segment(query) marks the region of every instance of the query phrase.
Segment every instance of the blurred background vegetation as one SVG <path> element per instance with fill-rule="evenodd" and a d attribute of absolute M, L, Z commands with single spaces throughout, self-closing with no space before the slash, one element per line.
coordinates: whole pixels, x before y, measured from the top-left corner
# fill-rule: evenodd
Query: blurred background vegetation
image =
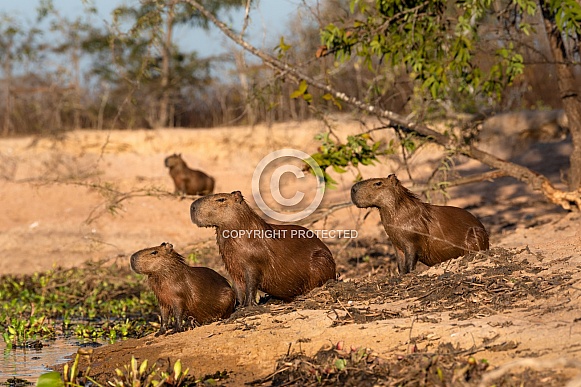
<path fill-rule="evenodd" d="M 218 56 L 206 57 L 202 53 L 186 50 L 175 39 L 175 29 L 181 27 L 208 29 L 207 21 L 189 5 L 176 0 L 137 0 L 124 2 L 112 12 L 106 21 L 96 17 L 98 3 L 84 2 L 84 13 L 73 18 L 66 16 L 53 1 L 40 0 L 36 9 L 36 20 L 33 24 L 7 14 L 0 14 L 0 135 L 5 136 L 54 133 L 76 129 L 118 129 L 184 127 L 209 127 L 304 120 L 326 112 L 348 112 L 351 107 L 335 103 L 316 90 L 308 90 L 313 99 L 292 98 L 297 86 L 272 70 L 248 57 L 241 48 L 233 48 Z M 484 93 L 474 93 L 471 99 L 460 93 L 447 95 L 445 100 L 432 97 L 429 87 L 421 87 L 417 78 L 412 80 L 407 67 L 398 62 L 386 66 L 381 57 L 365 58 L 357 54 L 343 61 L 332 55 L 322 55 L 321 31 L 330 31 L 328 25 L 348 25 L 362 14 L 350 13 L 350 0 L 305 0 L 298 3 L 297 11 L 289 17 L 284 37 L 270 36 L 271 53 L 296 66 L 309 75 L 333 85 L 337 90 L 400 114 L 414 113 L 420 118 L 462 113 L 486 115 L 499 111 L 536 108 L 561 108 L 555 73 L 545 32 L 532 30 L 517 47 L 525 65 L 524 74 L 510 83 L 501 85 L 499 99 Z M 484 16 L 480 21 L 478 47 L 471 48 L 483 69 L 491 66 L 503 41 L 515 40 L 507 28 L 499 23 L 497 18 Z M 237 9 L 244 11 L 245 0 L 208 1 L 203 4 L 214 13 Z M 530 21 L 531 25 L 542 23 L 540 19 Z"/>

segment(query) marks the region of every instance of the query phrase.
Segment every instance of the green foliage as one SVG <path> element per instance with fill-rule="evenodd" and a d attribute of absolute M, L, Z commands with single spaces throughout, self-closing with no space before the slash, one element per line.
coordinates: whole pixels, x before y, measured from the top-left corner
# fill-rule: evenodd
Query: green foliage
<path fill-rule="evenodd" d="M 279 52 L 278 57 L 279 59 L 283 58 L 286 54 L 292 47 L 292 46 L 285 43 L 284 39 L 285 38 L 281 36 L 279 45 L 275 47 L 275 51 Z"/>
<path fill-rule="evenodd" d="M 300 81 L 298 89 L 291 93 L 290 97 L 294 99 L 299 98 L 303 99 L 303 100 L 309 104 L 311 103 L 313 97 L 312 96 L 308 91 L 308 85 L 306 81 L 302 80 Z"/>
<path fill-rule="evenodd" d="M 338 60 L 343 61 L 355 55 L 363 58 L 369 69 L 379 59 L 382 66 L 401 67 L 428 92 L 433 99 L 445 98 L 458 93 L 467 96 L 483 95 L 500 97 L 502 91 L 524 72 L 523 58 L 511 40 L 502 41 L 497 39 L 495 52 L 490 65 L 483 66 L 478 50 L 490 28 L 511 28 L 525 35 L 530 34 L 532 28 L 526 16 L 538 14 L 537 2 L 532 0 L 510 0 L 501 13 L 495 10 L 493 0 L 424 1 L 378 0 L 371 2 L 360 0 L 351 0 L 350 9 L 353 14 L 351 21 L 341 26 L 334 24 L 327 25 L 321 34 L 321 40 L 328 51 L 333 52 Z M 562 31 L 579 33 L 581 24 L 581 5 L 575 0 L 547 0 L 557 24 Z M 512 39 L 509 33 L 505 38 Z"/>
<path fill-rule="evenodd" d="M 9 347 L 24 347 L 37 340 L 45 340 L 53 338 L 57 335 L 74 335 L 78 338 L 116 340 L 126 337 L 140 337 L 155 330 L 151 323 L 156 321 L 157 303 L 154 296 L 145 286 L 142 280 L 127 269 L 126 265 L 120 266 L 116 264 L 108 265 L 102 263 L 87 263 L 83 267 L 71 269 L 56 269 L 43 273 L 38 273 L 28 276 L 0 276 L 0 331 L 3 339 Z"/>
<path fill-rule="evenodd" d="M 166 384 L 170 386 L 180 386 L 184 385 L 188 378 L 189 369 L 182 370 L 181 360 L 175 361 L 172 371 L 162 371 L 158 365 L 154 364 L 149 368 L 147 359 L 139 365 L 136 359 L 132 357 L 130 364 L 124 366 L 123 369 L 115 369 L 116 376 L 113 382 L 108 383 L 114 387 L 128 387 L 132 386 L 153 387 Z"/>
<path fill-rule="evenodd" d="M 320 167 L 323 172 L 324 178 L 327 186 L 331 188 L 338 184 L 329 174 L 326 170 L 330 167 L 337 173 L 343 173 L 347 172 L 346 167 L 351 166 L 358 168 L 359 165 L 373 165 L 379 156 L 393 153 L 392 143 L 386 150 L 380 150 L 382 142 L 373 140 L 368 133 L 348 136 L 345 144 L 335 141 L 331 139 L 329 133 L 324 133 L 314 137 L 322 143 L 317 153 L 311 155 Z M 360 181 L 361 177 L 359 172 L 356 179 Z"/>
<path fill-rule="evenodd" d="M 24 62 L 20 65 L 33 63 L 39 60 L 42 46 L 40 40 L 42 36 L 41 30 L 35 27 L 28 27 L 24 26 L 13 17 L 7 14 L 0 13 L 0 56 L 2 65 L 0 67 L 0 74 L 2 74 L 2 78 L 10 80 L 12 76 L 12 71 L 17 68 L 18 62 Z"/>
<path fill-rule="evenodd" d="M 175 387 L 186 386 L 209 385 L 215 385 L 216 381 L 227 379 L 228 375 L 226 371 L 220 372 L 197 379 L 193 376 L 190 376 L 188 367 L 184 370 L 180 359 L 178 359 L 173 365 L 169 364 L 165 370 L 156 362 L 150 366 L 146 358 L 140 365 L 133 355 L 129 363 L 120 368 L 115 369 L 115 377 L 104 385 L 98 382 L 91 377 L 91 358 L 87 355 L 88 365 L 84 372 L 80 372 L 79 367 L 79 363 L 80 357 L 85 355 L 77 354 L 72 364 L 65 364 L 62 377 L 58 372 L 51 372 L 40 376 L 38 382 L 38 386 L 45 387 L 71 387 L 90 386 L 103 387 L 107 386 L 118 387 L 153 387 L 166 385 Z"/>
<path fill-rule="evenodd" d="M 55 336 L 55 329 L 46 323 L 46 317 L 29 316 L 28 318 L 24 319 L 13 317 L 10 319 L 10 323 L 7 328 L 3 333 L 3 338 L 8 348 L 12 348 L 14 346 L 20 347 L 27 346 L 27 343 L 42 338 L 47 339 Z"/>
<path fill-rule="evenodd" d="M 62 379 L 60 373 L 56 371 L 53 371 L 40 375 L 36 385 L 38 387 L 65 387 L 65 384 Z"/>
<path fill-rule="evenodd" d="M 570 33 L 581 34 L 581 4 L 575 0 L 544 0 L 548 4 L 550 10 L 554 16 L 557 26 L 561 32 Z"/>
<path fill-rule="evenodd" d="M 191 252 L 187 257 L 188 262 L 195 265 L 200 263 L 200 260 L 198 254 L 195 252 Z"/>

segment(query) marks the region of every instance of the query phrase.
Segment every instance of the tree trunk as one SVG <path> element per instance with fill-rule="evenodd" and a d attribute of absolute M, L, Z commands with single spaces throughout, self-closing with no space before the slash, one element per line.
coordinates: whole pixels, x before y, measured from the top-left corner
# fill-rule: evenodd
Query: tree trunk
<path fill-rule="evenodd" d="M 546 1 L 541 1 L 542 14 L 545 28 L 554 60 L 557 74 L 558 85 L 564 109 L 568 119 L 569 127 L 572 139 L 573 149 L 570 158 L 570 168 L 568 176 L 569 190 L 573 191 L 581 188 L 581 100 L 576 85 L 572 62 L 568 56 L 564 41 L 555 21 L 555 15 L 552 14 Z"/>
<path fill-rule="evenodd" d="M 74 73 L 73 78 L 74 85 L 73 86 L 73 96 L 71 104 L 73 111 L 73 130 L 79 130 L 81 125 L 80 112 L 82 107 L 81 100 L 81 93 L 80 76 L 81 72 L 80 67 L 80 53 L 78 52 L 79 48 L 76 40 L 72 49 L 71 55 L 71 59 L 73 64 Z"/>
<path fill-rule="evenodd" d="M 168 124 L 168 118 L 171 93 L 169 85 L 170 83 L 171 59 L 171 51 L 173 28 L 175 13 L 174 7 L 176 3 L 173 1 L 168 4 L 168 8 L 165 31 L 165 40 L 162 44 L 161 85 L 160 85 L 162 94 L 160 99 L 159 106 L 158 120 L 155 126 L 158 127 L 166 127 Z"/>
<path fill-rule="evenodd" d="M 3 136 L 9 136 L 11 129 L 11 99 L 12 77 L 12 59 L 10 54 L 11 50 L 11 45 L 9 45 L 6 51 L 8 54 L 3 58 L 4 62 L 4 85 L 5 89 L 4 90 L 5 106 L 3 126 L 3 130 L 2 132 Z"/>

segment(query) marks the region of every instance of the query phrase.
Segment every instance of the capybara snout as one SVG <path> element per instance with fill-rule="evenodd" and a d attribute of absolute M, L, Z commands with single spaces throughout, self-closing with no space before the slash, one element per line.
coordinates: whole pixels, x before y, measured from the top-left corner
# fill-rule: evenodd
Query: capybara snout
<path fill-rule="evenodd" d="M 243 197 L 239 191 L 235 191 L 230 194 L 222 193 L 206 196 L 198 199 L 193 202 L 190 207 L 190 216 L 193 223 L 200 227 L 229 227 L 230 223 L 234 228 L 238 222 L 238 218 L 241 213 L 240 206 L 243 201 Z"/>
<path fill-rule="evenodd" d="M 380 198 L 382 194 L 383 183 L 381 179 L 371 179 L 359 182 L 353 185 L 351 189 L 351 195 L 352 201 L 358 208 L 377 207 L 379 202 L 381 202 Z M 363 195 L 360 191 L 361 187 L 365 187 Z"/>
<path fill-rule="evenodd" d="M 171 255 L 173 247 L 170 243 L 162 243 L 161 245 L 154 248 L 152 248 L 141 250 L 131 255 L 130 262 L 131 269 L 138 274 L 152 274 L 160 270 L 163 270 L 163 265 L 166 263 L 161 255 Z"/>

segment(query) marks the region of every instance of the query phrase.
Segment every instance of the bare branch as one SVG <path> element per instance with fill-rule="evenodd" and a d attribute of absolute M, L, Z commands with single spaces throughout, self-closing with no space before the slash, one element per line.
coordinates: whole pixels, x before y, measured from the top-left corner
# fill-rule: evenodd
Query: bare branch
<path fill-rule="evenodd" d="M 335 212 L 339 210 L 353 206 L 354 204 L 350 201 L 351 202 L 346 202 L 334 204 L 320 211 L 317 211 L 317 216 L 305 218 L 303 221 L 297 224 L 302 224 L 310 226 L 320 221 L 326 219 L 330 215 Z"/>
<path fill-rule="evenodd" d="M 497 178 L 507 176 L 507 172 L 498 169 L 496 170 L 488 171 L 483 173 L 475 174 L 444 182 L 441 183 L 441 186 L 448 188 L 463 185 L 470 184 L 483 181 L 491 181 Z M 414 190 L 424 191 L 428 190 L 432 187 L 427 184 L 418 185 L 414 185 Z"/>
<path fill-rule="evenodd" d="M 242 29 L 240 33 L 241 38 L 244 34 L 246 29 L 247 29 L 249 22 L 250 12 L 250 8 L 252 0 L 248 0 L 246 1 L 245 14 L 244 21 Z"/>

